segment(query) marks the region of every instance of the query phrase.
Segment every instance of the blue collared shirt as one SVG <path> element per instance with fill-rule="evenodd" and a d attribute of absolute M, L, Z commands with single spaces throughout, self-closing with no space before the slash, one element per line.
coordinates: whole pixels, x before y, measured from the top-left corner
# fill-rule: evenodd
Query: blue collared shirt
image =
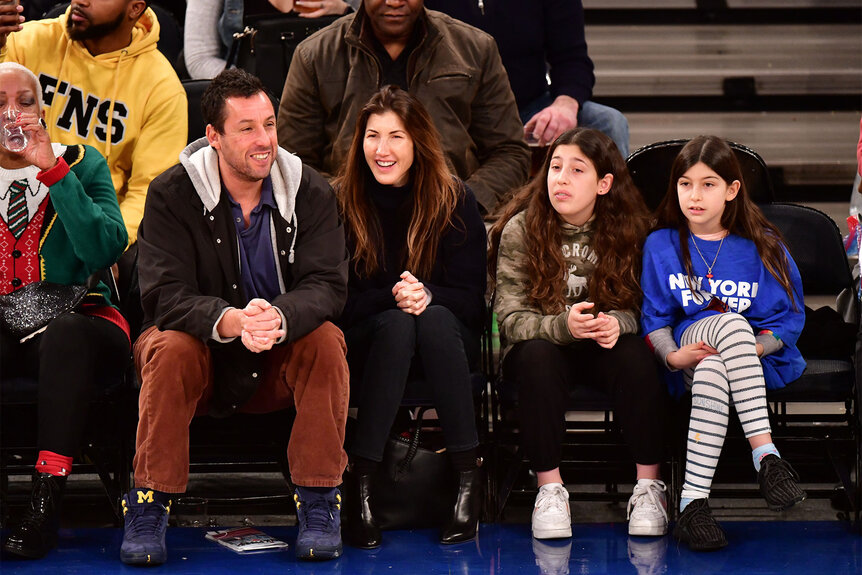
<path fill-rule="evenodd" d="M 271 177 L 263 179 L 259 204 L 250 212 L 248 228 L 245 225 L 241 206 L 228 195 L 238 238 L 241 270 L 241 282 L 248 300 L 261 298 L 271 302 L 280 292 L 271 234 L 271 211 L 278 209 L 274 200 Z"/>

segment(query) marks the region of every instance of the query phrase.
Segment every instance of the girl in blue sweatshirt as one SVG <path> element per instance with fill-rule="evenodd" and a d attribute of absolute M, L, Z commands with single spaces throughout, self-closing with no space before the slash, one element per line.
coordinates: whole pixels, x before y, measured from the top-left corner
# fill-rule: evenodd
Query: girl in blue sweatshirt
<path fill-rule="evenodd" d="M 725 437 L 731 405 L 735 408 L 751 448 L 760 487 L 770 509 L 783 510 L 803 500 L 806 495 L 797 485 L 798 475 L 779 454 L 772 441 L 766 401 L 766 389 L 780 388 L 798 378 L 806 366 L 795 344 L 805 322 L 800 275 L 779 234 L 747 196 L 739 164 L 731 148 L 723 139 L 703 135 L 688 142 L 672 165 L 668 192 L 657 211 L 657 229 L 646 239 L 641 283 L 643 291 L 642 329 L 660 362 L 671 372 L 668 378 L 672 394 L 680 397 L 688 388 L 693 395 L 688 435 L 686 471 L 680 506 L 681 514 L 673 535 L 695 550 L 712 550 L 727 546 L 726 535 L 712 517 L 707 501 L 715 469 Z"/>

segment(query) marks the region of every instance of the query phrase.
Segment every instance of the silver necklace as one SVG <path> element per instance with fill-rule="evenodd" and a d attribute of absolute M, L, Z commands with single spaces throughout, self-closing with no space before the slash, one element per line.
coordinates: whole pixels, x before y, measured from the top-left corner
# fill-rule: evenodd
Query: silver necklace
<path fill-rule="evenodd" d="M 690 235 L 693 244 L 695 248 L 706 267 L 708 272 L 705 277 L 709 279 L 713 278 L 712 270 L 716 262 L 725 238 L 727 237 L 727 233 L 722 237 L 716 253 L 714 258 L 712 264 L 708 264 L 705 258 L 699 248 L 696 242 L 695 237 L 690 230 Z"/>

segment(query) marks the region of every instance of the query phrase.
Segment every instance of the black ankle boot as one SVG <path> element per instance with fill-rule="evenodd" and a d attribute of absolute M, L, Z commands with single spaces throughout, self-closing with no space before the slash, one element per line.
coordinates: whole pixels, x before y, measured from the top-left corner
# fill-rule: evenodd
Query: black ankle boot
<path fill-rule="evenodd" d="M 6 552 L 28 558 L 41 558 L 56 546 L 59 523 L 60 507 L 62 496 L 66 481 L 66 477 L 53 476 L 46 473 L 36 473 L 33 479 L 33 488 L 30 502 L 20 523 L 14 528 L 5 542 L 3 547 Z"/>
<path fill-rule="evenodd" d="M 476 468 L 458 473 L 459 479 L 459 487 L 451 519 L 441 532 L 440 542 L 444 544 L 453 544 L 472 540 L 476 535 L 481 512 L 483 493 L 483 486 L 481 472 L 481 459 L 478 459 Z"/>
<path fill-rule="evenodd" d="M 344 475 L 347 483 L 348 493 L 346 494 L 345 507 L 348 512 L 347 522 L 348 539 L 353 546 L 364 549 L 373 549 L 381 546 L 381 532 L 373 517 L 370 504 L 372 475 L 368 474 L 361 475 L 353 473 L 349 473 Z"/>

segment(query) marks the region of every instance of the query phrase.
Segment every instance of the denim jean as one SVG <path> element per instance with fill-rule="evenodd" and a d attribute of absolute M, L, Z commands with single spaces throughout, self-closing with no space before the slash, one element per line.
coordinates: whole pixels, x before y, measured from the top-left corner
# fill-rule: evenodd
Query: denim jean
<path fill-rule="evenodd" d="M 578 126 L 598 130 L 609 136 L 615 143 L 623 158 L 627 158 L 629 151 L 629 128 L 627 119 L 619 110 L 590 101 L 581 104 L 578 114 Z M 553 99 L 548 91 L 543 95 L 522 107 L 519 111 L 522 123 L 526 124 L 531 117 L 553 103 Z"/>

